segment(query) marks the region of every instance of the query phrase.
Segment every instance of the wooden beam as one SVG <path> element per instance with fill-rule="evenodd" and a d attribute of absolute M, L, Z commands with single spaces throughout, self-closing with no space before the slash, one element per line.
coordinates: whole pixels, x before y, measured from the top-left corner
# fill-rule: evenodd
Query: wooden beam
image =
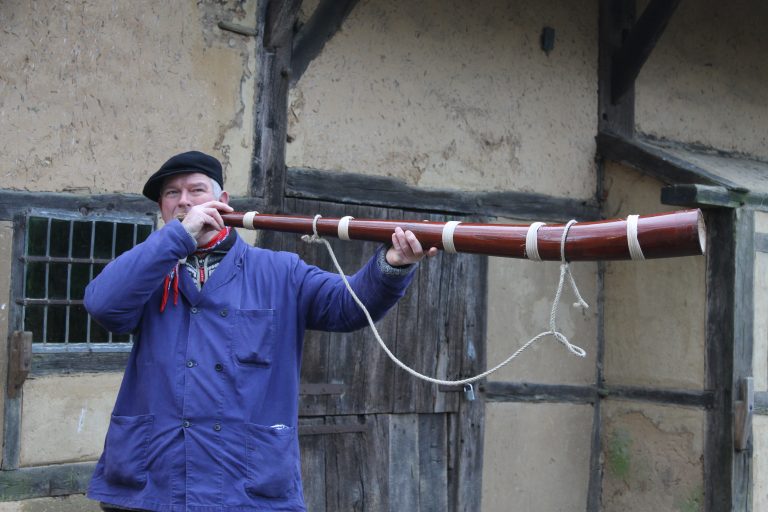
<path fill-rule="evenodd" d="M 575 218 L 579 220 L 595 220 L 599 218 L 599 209 L 592 201 L 548 196 L 541 194 L 514 192 L 469 192 L 457 190 L 431 189 L 410 186 L 401 181 L 390 178 L 350 173 L 342 173 L 300 168 L 289 168 L 286 183 L 286 195 L 292 197 L 424 211 L 472 215 L 495 216 L 528 220 L 566 221 Z"/>
<path fill-rule="evenodd" d="M 635 97 L 633 86 L 615 103 L 611 97 L 614 56 L 622 46 L 625 34 L 633 27 L 635 18 L 635 0 L 600 0 L 599 6 L 598 35 L 599 52 L 598 57 L 598 88 L 599 130 L 604 131 L 611 131 L 631 138 L 634 133 Z"/>
<path fill-rule="evenodd" d="M 734 289 L 736 278 L 736 211 L 729 209 L 716 209 L 705 212 L 709 245 L 706 261 L 707 304 L 706 319 L 706 388 L 714 391 L 714 402 L 706 417 L 704 459 L 704 510 L 714 512 L 737 510 L 731 508 L 733 493 L 731 482 L 734 461 L 732 413 L 733 407 L 732 398 L 734 352 L 734 316 L 735 300 Z"/>
<path fill-rule="evenodd" d="M 670 185 L 662 188 L 661 197 L 661 203 L 671 205 L 697 207 L 716 207 L 737 208 L 745 205 L 748 203 L 760 203 L 761 199 L 753 197 L 748 193 L 730 190 L 725 187 L 719 186 L 692 184 L 683 184 L 681 185 Z"/>
<path fill-rule="evenodd" d="M 325 45 L 338 31 L 346 18 L 358 2 L 358 0 L 321 0 L 311 17 L 295 36 L 293 45 L 291 85 L 295 85 L 301 77 L 309 65 L 320 53 Z"/>
<path fill-rule="evenodd" d="M 94 462 L 87 462 L 24 468 L 16 470 L 0 472 L 0 501 L 17 501 L 41 497 L 61 496 L 85 492 L 96 465 Z"/>
<path fill-rule="evenodd" d="M 265 211 L 282 211 L 285 183 L 285 149 L 287 133 L 287 112 L 293 35 L 297 12 L 301 4 L 301 0 L 268 0 L 259 11 L 258 20 L 259 32 L 262 36 L 260 43 L 258 92 L 256 101 L 254 159 L 252 168 L 250 194 L 263 199 Z M 261 241 L 267 246 L 271 245 L 276 237 L 276 233 L 263 233 Z"/>
<path fill-rule="evenodd" d="M 595 403 L 598 399 L 598 390 L 593 386 L 587 386 L 529 383 L 503 382 L 494 381 L 482 384 L 479 389 L 487 402 L 520 402 L 543 403 L 567 403 L 588 404 Z"/>
<path fill-rule="evenodd" d="M 709 171 L 666 152 L 662 149 L 634 138 L 628 138 L 622 135 L 610 132 L 600 131 L 596 138 L 598 153 L 604 158 L 625 164 L 668 184 L 698 184 L 724 186 L 737 191 L 742 190 L 737 183 L 733 183 L 713 174 Z"/>
<path fill-rule="evenodd" d="M 46 192 L 35 192 L 8 190 L 0 190 L 0 220 L 12 220 L 15 215 L 33 208 L 78 211 L 85 215 L 92 212 L 112 212 L 154 215 L 158 212 L 158 205 L 139 194 L 108 194 L 82 195 L 66 193 Z"/>
<path fill-rule="evenodd" d="M 611 88 L 611 101 L 615 104 L 634 86 L 635 80 L 664 31 L 669 21 L 679 4 L 681 0 L 651 0 L 641 16 L 626 37 L 620 49 L 613 57 Z"/>

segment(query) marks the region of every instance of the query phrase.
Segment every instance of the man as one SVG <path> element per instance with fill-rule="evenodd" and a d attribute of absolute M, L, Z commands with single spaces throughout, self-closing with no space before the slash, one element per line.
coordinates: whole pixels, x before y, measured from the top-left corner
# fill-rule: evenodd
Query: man
<path fill-rule="evenodd" d="M 295 254 L 275 252 L 249 246 L 222 222 L 220 212 L 232 212 L 222 181 L 221 165 L 215 158 L 196 151 L 171 157 L 147 182 L 142 193 L 158 203 L 165 226 L 108 265 L 86 288 L 85 307 L 100 324 L 115 332 L 134 332 L 134 344 L 115 405 L 102 454 L 89 487 L 88 497 L 101 501 L 104 510 L 196 511 L 305 510 L 300 478 L 297 427 L 299 379 L 303 334 L 306 328 L 340 331 L 354 330 L 366 325 L 365 317 L 349 295 L 339 276 L 303 263 Z M 381 250 L 349 281 L 375 318 L 381 317 L 403 294 L 412 277 L 412 264 L 438 251 L 433 248 L 425 254 L 414 234 L 397 229 L 390 248 Z"/>

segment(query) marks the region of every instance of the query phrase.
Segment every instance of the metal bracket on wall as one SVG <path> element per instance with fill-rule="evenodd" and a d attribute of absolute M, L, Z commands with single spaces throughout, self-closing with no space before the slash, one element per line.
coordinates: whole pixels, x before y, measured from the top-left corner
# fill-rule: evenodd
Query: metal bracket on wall
<path fill-rule="evenodd" d="M 751 430 L 754 407 L 754 396 L 753 377 L 744 377 L 739 382 L 739 400 L 735 401 L 734 431 L 735 435 L 735 450 L 740 451 L 746 450 L 748 447 Z"/>
<path fill-rule="evenodd" d="M 32 357 L 32 332 L 28 331 L 14 331 L 10 338 L 10 342 L 8 378 L 7 396 L 11 398 L 18 397 L 22 387 L 31 369 Z"/>

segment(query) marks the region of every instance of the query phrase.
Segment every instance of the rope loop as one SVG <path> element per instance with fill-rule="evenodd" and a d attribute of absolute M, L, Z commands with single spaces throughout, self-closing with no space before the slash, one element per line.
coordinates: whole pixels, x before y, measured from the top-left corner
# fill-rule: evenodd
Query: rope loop
<path fill-rule="evenodd" d="M 323 216 L 317 214 L 313 220 L 313 236 L 304 235 L 300 238 L 307 243 L 321 243 L 325 245 L 336 269 L 351 296 L 361 309 L 367 320 L 376 340 L 387 355 L 395 364 L 416 378 L 435 384 L 452 386 L 465 385 L 482 379 L 502 368 L 539 340 L 547 336 L 552 336 L 572 353 L 580 357 L 586 357 L 586 351 L 580 347 L 571 343 L 566 336 L 556 329 L 556 318 L 560 299 L 566 275 L 570 278 L 571 286 L 578 300 L 573 306 L 588 308 L 588 304 L 582 298 L 571 273 L 569 264 L 565 259 L 565 245 L 569 229 L 577 221 L 571 220 L 565 226 L 561 240 L 561 255 L 560 278 L 550 314 L 550 330 L 542 332 L 527 341 L 507 358 L 499 364 L 492 368 L 472 377 L 458 380 L 446 380 L 434 378 L 420 373 L 409 367 L 395 356 L 386 345 L 380 335 L 369 312 L 352 288 L 343 271 L 329 242 L 320 236 L 317 231 L 317 220 Z"/>

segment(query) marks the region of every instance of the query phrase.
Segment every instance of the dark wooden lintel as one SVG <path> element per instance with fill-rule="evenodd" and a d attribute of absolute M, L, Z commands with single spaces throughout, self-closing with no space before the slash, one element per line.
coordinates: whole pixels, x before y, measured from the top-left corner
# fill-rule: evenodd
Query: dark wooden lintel
<path fill-rule="evenodd" d="M 479 386 L 479 390 L 487 402 L 535 402 L 595 403 L 599 399 L 611 399 L 628 400 L 696 407 L 711 408 L 714 403 L 714 393 L 706 390 L 679 390 L 618 386 L 604 386 L 598 387 L 587 385 L 570 385 L 504 382 L 487 382 Z"/>
<path fill-rule="evenodd" d="M 410 186 L 396 179 L 350 173 L 342 173 L 301 168 L 289 168 L 286 183 L 286 196 L 293 197 L 356 204 L 424 211 L 514 218 L 524 220 L 566 221 L 574 218 L 580 220 L 594 220 L 599 218 L 599 210 L 596 205 L 586 200 L 553 197 L 540 194 L 513 192 L 469 192 L 457 190 L 429 189 Z"/>
<path fill-rule="evenodd" d="M 614 104 L 619 102 L 622 97 L 632 86 L 642 67 L 650 55 L 657 42 L 663 33 L 671 17 L 679 4 L 681 0 L 651 0 L 634 26 L 625 38 L 621 47 L 613 58 L 611 88 L 611 97 Z"/>
<path fill-rule="evenodd" d="M 358 0 L 321 0 L 307 23 L 299 30 L 294 39 L 291 67 L 291 85 L 296 84 L 309 65 L 320 53 L 327 42 L 333 37 L 349 14 L 358 2 Z"/>
<path fill-rule="evenodd" d="M 0 471 L 0 501 L 17 501 L 40 497 L 60 496 L 80 493 L 84 493 L 95 468 L 95 463 L 89 462 L 34 467 Z"/>
<path fill-rule="evenodd" d="M 17 191 L 13 190 L 0 190 L 0 220 L 11 220 L 15 215 L 33 208 L 44 209 L 55 209 L 73 211 L 78 211 L 85 215 L 92 213 L 107 213 L 111 212 L 154 215 L 158 212 L 158 205 L 139 194 L 112 194 L 82 195 L 66 193 Z"/>
<path fill-rule="evenodd" d="M 595 402 L 599 399 L 597 389 L 593 386 L 586 386 L 503 382 L 487 382 L 479 386 L 479 390 L 487 402 L 561 402 L 586 404 Z"/>
<path fill-rule="evenodd" d="M 722 178 L 704 169 L 664 151 L 662 148 L 649 144 L 636 138 L 622 136 L 611 132 L 601 131 L 596 138 L 598 154 L 607 159 L 625 164 L 668 184 L 697 184 L 723 186 L 735 190 L 740 190 L 738 184 L 728 182 Z"/>
<path fill-rule="evenodd" d="M 98 373 L 111 371 L 118 372 L 124 371 L 129 357 L 129 352 L 73 352 L 69 353 L 33 353 L 31 375 L 35 377 L 56 374 L 91 373 Z"/>
<path fill-rule="evenodd" d="M 669 205 L 699 207 L 715 207 L 738 208 L 754 200 L 748 193 L 733 191 L 721 186 L 690 184 L 684 184 L 680 185 L 670 185 L 662 188 L 661 197 L 661 203 Z"/>

